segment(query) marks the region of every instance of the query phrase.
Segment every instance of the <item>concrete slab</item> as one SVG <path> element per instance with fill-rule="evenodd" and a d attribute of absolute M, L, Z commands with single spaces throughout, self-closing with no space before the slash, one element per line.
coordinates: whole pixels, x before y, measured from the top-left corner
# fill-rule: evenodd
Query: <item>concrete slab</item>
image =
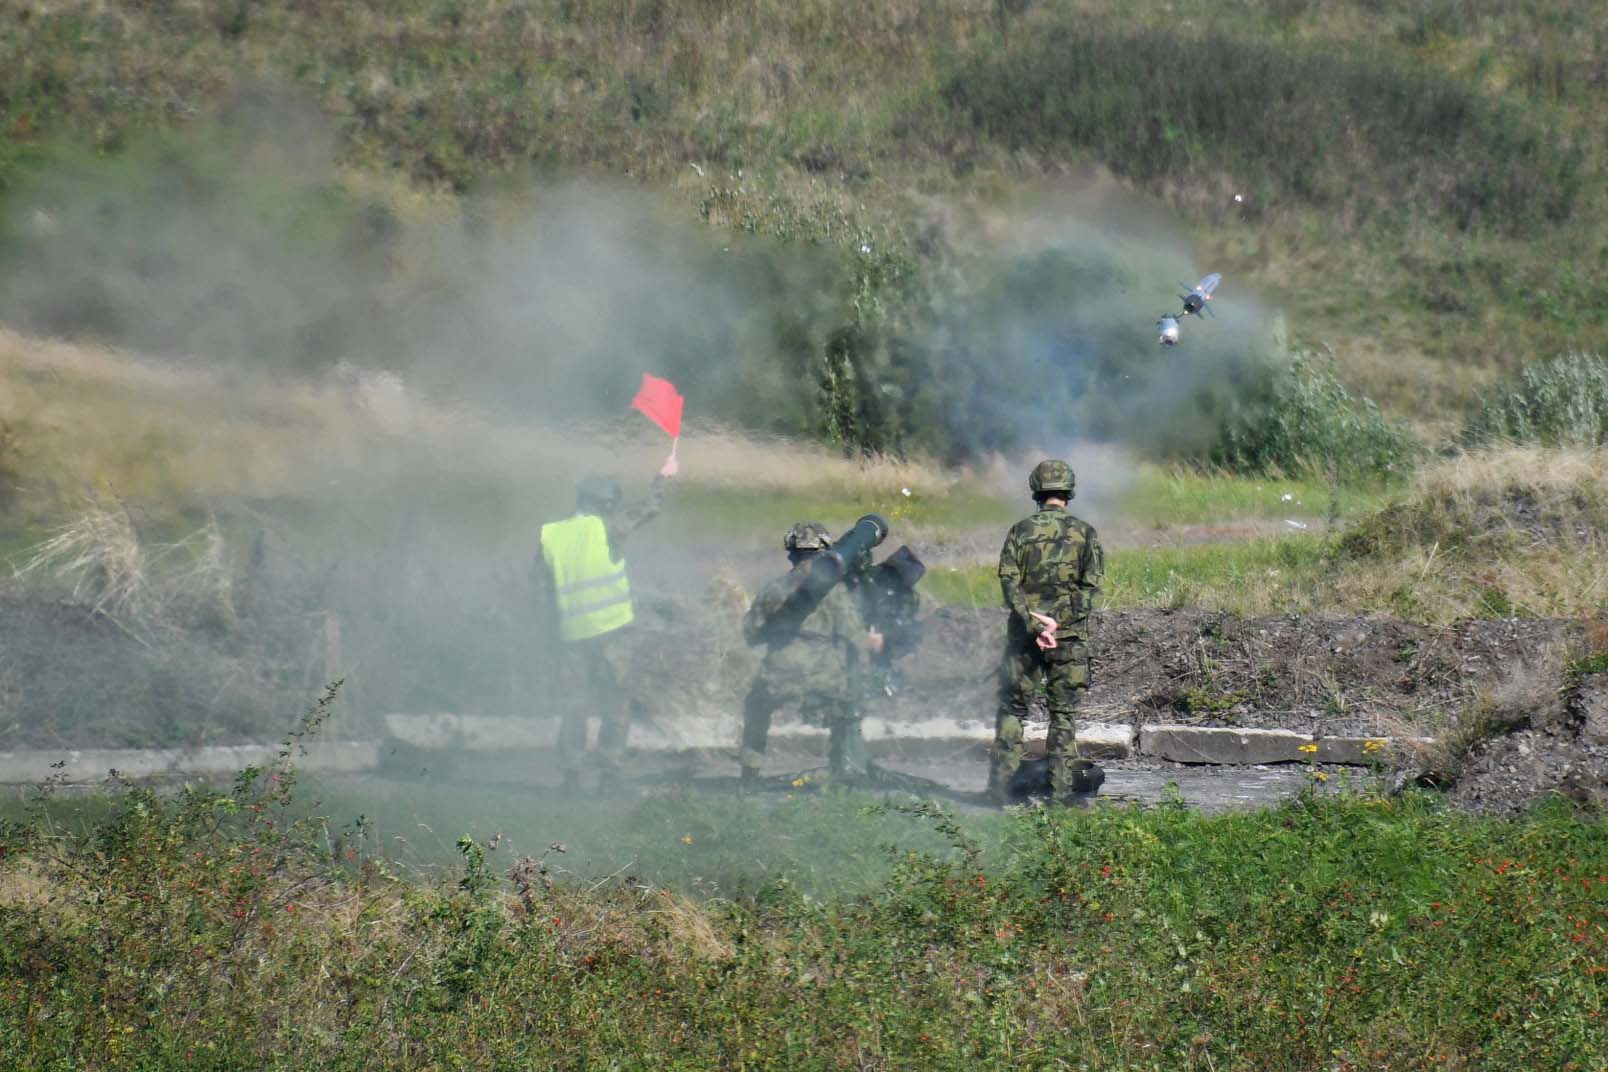
<path fill-rule="evenodd" d="M 204 775 L 231 775 L 249 766 L 265 766 L 276 758 L 281 746 L 271 745 L 211 746 L 193 749 L 124 749 L 42 750 L 0 752 L 0 784 L 29 785 L 52 779 L 75 785 L 101 783 L 113 769 L 126 778 L 136 780 Z M 372 770 L 379 765 L 379 745 L 374 742 L 332 742 L 310 745 L 307 755 L 294 757 L 297 768 L 322 773 L 354 773 Z"/>
<path fill-rule="evenodd" d="M 1311 763 L 1371 766 L 1388 759 L 1399 742 L 1389 737 L 1322 737 L 1281 729 L 1246 729 L 1227 727 L 1201 727 L 1166 724 L 1147 724 L 1140 728 L 1138 747 L 1139 756 L 1176 762 L 1227 765 L 1279 763 Z M 1434 743 L 1428 738 L 1410 738 L 1415 745 L 1426 745 Z"/>
<path fill-rule="evenodd" d="M 384 716 L 385 731 L 395 740 L 425 751 L 461 750 L 475 752 L 542 751 L 553 748 L 560 720 L 552 717 L 517 718 L 446 713 L 413 714 L 394 713 Z M 632 725 L 630 748 L 640 752 L 672 752 L 693 749 L 735 748 L 741 731 L 736 716 L 697 715 L 659 718 Z M 992 722 L 975 719 L 934 718 L 916 721 L 885 719 L 873 716 L 863 720 L 862 730 L 873 749 L 909 742 L 991 742 L 994 732 Z M 1094 759 L 1127 758 L 1134 750 L 1134 727 L 1126 724 L 1079 722 L 1077 729 L 1080 753 Z M 779 724 L 772 729 L 771 741 L 826 739 L 828 729 L 796 722 Z M 1044 723 L 1029 723 L 1024 739 L 1042 744 L 1047 732 Z M 600 720 L 588 719 L 588 739 L 595 747 Z"/>
<path fill-rule="evenodd" d="M 1148 724 L 1140 727 L 1139 750 L 1141 756 L 1182 763 L 1248 765 L 1303 761 L 1315 758 L 1315 750 L 1302 751 L 1316 744 L 1311 735 L 1280 729 L 1247 729 Z"/>
<path fill-rule="evenodd" d="M 1289 765 L 1237 767 L 1204 765 L 1152 769 L 1126 763 L 1120 766 L 1106 766 L 1106 781 L 1089 806 L 1155 805 L 1174 800 L 1190 808 L 1209 813 L 1274 806 L 1306 789 L 1322 793 L 1338 793 L 1367 789 L 1371 775 L 1335 775 L 1315 783 L 1308 769 Z M 963 763 L 934 757 L 897 764 L 896 770 L 933 780 L 947 788 L 941 798 L 966 810 L 991 811 L 995 807 L 986 801 L 987 762 Z"/>

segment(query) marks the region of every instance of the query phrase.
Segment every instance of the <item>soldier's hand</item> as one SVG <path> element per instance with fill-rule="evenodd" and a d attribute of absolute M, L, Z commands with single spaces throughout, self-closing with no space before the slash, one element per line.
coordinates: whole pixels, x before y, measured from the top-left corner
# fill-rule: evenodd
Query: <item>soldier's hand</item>
<path fill-rule="evenodd" d="M 885 636 L 877 629 L 873 627 L 868 630 L 867 639 L 867 648 L 871 654 L 879 654 L 884 650 L 885 644 Z"/>
<path fill-rule="evenodd" d="M 1058 641 L 1053 632 L 1047 631 L 1034 637 L 1035 643 L 1040 650 L 1046 651 L 1054 649 L 1058 646 Z"/>
<path fill-rule="evenodd" d="M 659 476 L 666 478 L 673 478 L 678 474 L 679 468 L 678 459 L 673 451 L 667 458 L 659 470 Z"/>
<path fill-rule="evenodd" d="M 1058 628 L 1058 622 L 1050 616 L 1036 612 L 1029 612 L 1029 614 L 1041 624 L 1041 633 L 1053 634 Z"/>

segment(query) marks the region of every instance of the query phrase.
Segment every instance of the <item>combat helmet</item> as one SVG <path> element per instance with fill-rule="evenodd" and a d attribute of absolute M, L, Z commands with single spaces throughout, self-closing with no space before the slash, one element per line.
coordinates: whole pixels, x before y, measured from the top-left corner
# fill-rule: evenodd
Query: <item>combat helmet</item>
<path fill-rule="evenodd" d="M 1073 469 L 1067 462 L 1055 459 L 1041 461 L 1033 470 L 1029 479 L 1029 487 L 1035 498 L 1051 493 L 1063 493 L 1068 500 L 1073 496 L 1075 488 L 1075 475 Z"/>
<path fill-rule="evenodd" d="M 577 504 L 579 509 L 604 514 L 611 513 L 617 508 L 623 497 L 623 491 L 618 480 L 612 477 L 593 475 L 584 478 L 577 484 Z"/>
<path fill-rule="evenodd" d="M 784 538 L 784 547 L 788 552 L 803 551 L 816 551 L 823 550 L 831 546 L 832 538 L 828 529 L 819 522 L 796 522 L 787 532 Z"/>

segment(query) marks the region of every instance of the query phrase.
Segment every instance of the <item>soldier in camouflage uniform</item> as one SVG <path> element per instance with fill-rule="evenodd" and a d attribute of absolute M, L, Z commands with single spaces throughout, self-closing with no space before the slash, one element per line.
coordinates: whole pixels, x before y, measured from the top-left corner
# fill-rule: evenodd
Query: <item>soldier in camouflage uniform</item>
<path fill-rule="evenodd" d="M 1028 483 L 1039 510 L 1010 529 L 1002 548 L 998 569 L 1004 602 L 1010 611 L 994 743 L 991 754 L 989 790 L 994 801 L 1003 804 L 1022 758 L 1023 726 L 1031 696 L 1042 695 L 1046 698 L 1049 720 L 1047 751 L 1052 799 L 1064 802 L 1089 789 L 1089 763 L 1076 759 L 1074 714 L 1081 694 L 1089 685 L 1090 666 L 1087 646 L 1090 610 L 1103 576 L 1103 553 L 1093 528 L 1066 511 L 1076 485 L 1072 468 L 1064 461 L 1046 459 L 1033 470 Z"/>
<path fill-rule="evenodd" d="M 624 553 L 626 538 L 661 512 L 667 481 L 679 472 L 674 454 L 660 468 L 644 502 L 622 509 L 623 490 L 613 477 L 587 476 L 577 487 L 577 511 L 571 519 L 543 526 L 542 552 L 537 556 L 533 578 L 562 642 L 559 670 L 564 700 L 557 743 L 566 791 L 576 791 L 587 748 L 587 715 L 594 712 L 601 716 L 597 764 L 605 770 L 600 786 L 607 781 L 608 771 L 618 767 L 626 749 L 632 710 L 641 698 L 632 694 L 634 607 L 625 570 Z"/>
<path fill-rule="evenodd" d="M 833 583 L 820 592 L 808 584 L 812 562 L 833 543 L 828 530 L 817 522 L 799 522 L 783 538 L 793 570 L 762 588 L 744 618 L 744 635 L 748 644 L 768 647 L 761 669 L 745 700 L 741 760 L 742 780 L 750 784 L 756 777 L 765 752 L 773 712 L 784 705 L 796 704 L 808 720 L 825 723 L 830 729 L 830 770 L 836 775 L 864 775 L 866 759 L 857 706 L 863 691 L 863 677 L 868 656 L 881 650 L 881 634 L 867 626 L 858 596 L 844 583 Z"/>

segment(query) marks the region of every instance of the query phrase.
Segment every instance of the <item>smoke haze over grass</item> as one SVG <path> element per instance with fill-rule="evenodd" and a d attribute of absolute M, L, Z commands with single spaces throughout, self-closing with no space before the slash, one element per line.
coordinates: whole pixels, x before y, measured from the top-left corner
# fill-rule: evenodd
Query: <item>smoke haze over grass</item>
<path fill-rule="evenodd" d="M 1204 274 L 1163 218 L 1097 176 L 1034 197 L 921 205 L 932 267 L 917 274 L 912 251 L 873 238 L 847 250 L 820 242 L 811 230 L 733 234 L 685 223 L 685 209 L 640 188 L 595 179 L 507 189 L 462 201 L 435 201 L 367 185 L 334 168 L 330 137 L 304 108 L 251 98 L 210 126 L 147 140 L 112 159 L 60 150 L 8 200 L 10 249 L 0 267 L 0 319 L 34 333 L 82 339 L 253 374 L 399 373 L 410 392 L 469 403 L 519 421 L 594 419 L 621 413 L 643 370 L 673 378 L 689 396 L 689 416 L 758 432 L 843 439 L 846 445 L 932 453 L 952 461 L 985 452 L 1103 437 L 1171 452 L 1200 450 L 1212 435 L 1212 415 L 1274 356 L 1273 320 L 1231 280 L 1219 323 L 1190 322 L 1180 351 L 1157 352 L 1154 319 L 1177 306 L 1177 284 Z"/>
<path fill-rule="evenodd" d="M 913 252 L 871 234 L 854 249 L 819 241 L 811 227 L 836 225 L 828 207 L 802 205 L 804 225 L 733 233 L 687 222 L 685 208 L 635 186 L 580 178 L 443 201 L 377 185 L 336 168 L 319 118 L 294 106 L 254 99 L 211 124 L 141 142 L 112 159 L 59 150 L 6 201 L 12 243 L 0 266 L 0 319 L 71 343 L 0 335 L 10 400 L 0 414 L 22 443 L 9 522 L 47 536 L 71 516 L 86 487 L 130 509 L 136 538 L 155 548 L 212 527 L 222 614 L 127 624 L 171 666 L 129 709 L 186 711 L 165 733 L 250 734 L 252 705 L 310 693 L 330 668 L 350 673 L 341 703 L 369 715 L 398 710 L 550 715 L 559 703 L 552 639 L 528 585 L 539 525 L 572 510 L 574 480 L 592 470 L 618 474 L 636 497 L 667 445 L 627 404 L 644 370 L 674 379 L 689 399 L 683 477 L 666 514 L 629 549 L 634 575 L 663 641 L 645 659 L 672 667 L 675 643 L 716 650 L 736 633 L 702 598 L 712 575 L 757 584 L 793 511 L 839 526 L 874 508 L 894 518 L 896 542 L 971 540 L 1025 509 L 1023 459 L 1053 452 L 1086 465 L 1083 506 L 1105 510 L 1120 498 L 1134 454 L 1200 451 L 1241 385 L 1277 363 L 1277 321 L 1230 281 L 1219 294 L 1220 320 L 1188 320 L 1182 347 L 1160 350 L 1153 321 L 1202 272 L 1165 217 L 1095 174 L 1026 196 L 912 202 L 927 221 L 926 269 L 912 276 Z M 853 456 L 816 443 L 840 417 L 885 440 L 887 453 Z M 341 622 L 338 668 L 320 638 L 331 614 Z M 36 710 L 94 712 L 35 690 Z M 708 698 L 660 687 L 657 701 L 694 707 Z"/>

